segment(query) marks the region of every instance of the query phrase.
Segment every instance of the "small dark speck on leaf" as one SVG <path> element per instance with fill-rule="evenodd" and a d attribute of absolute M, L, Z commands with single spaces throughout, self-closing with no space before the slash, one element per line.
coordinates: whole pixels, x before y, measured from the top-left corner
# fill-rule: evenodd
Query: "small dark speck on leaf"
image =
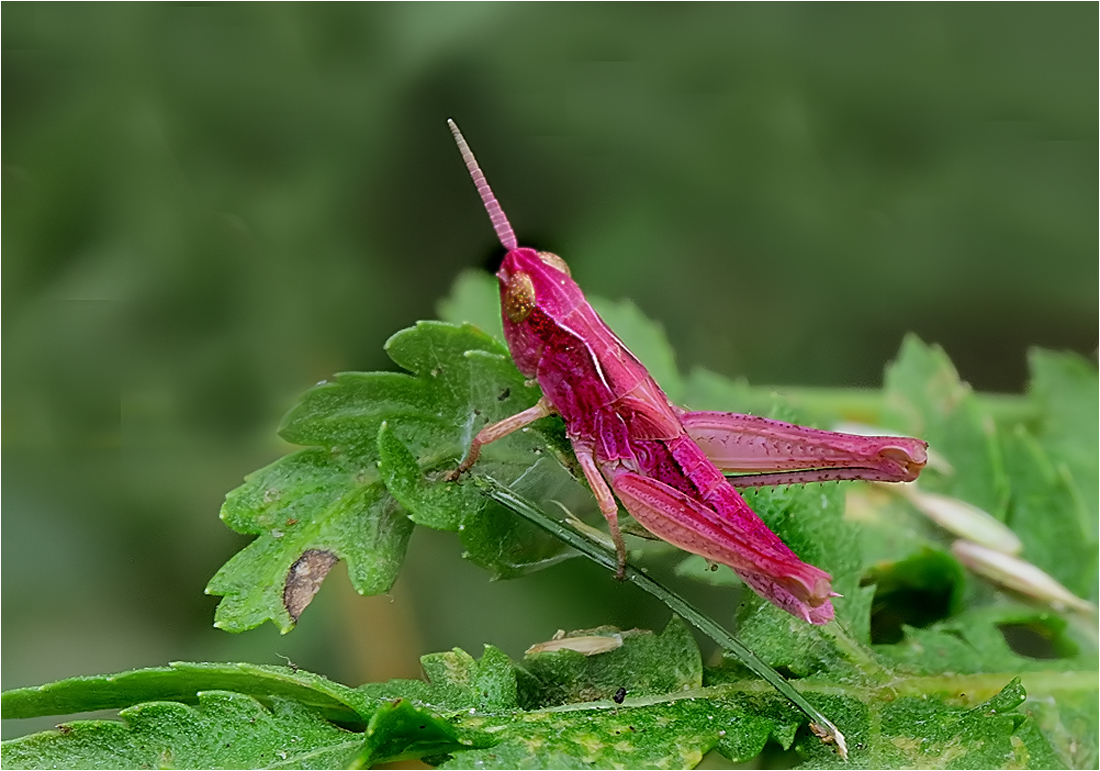
<path fill-rule="evenodd" d="M 55 727 L 62 735 L 66 735 L 70 734 L 73 730 L 71 726 L 64 724 L 60 724 Z"/>
<path fill-rule="evenodd" d="M 297 622 L 301 614 L 316 594 L 328 572 L 338 560 L 336 554 L 325 550 L 312 549 L 305 551 L 289 570 L 284 585 L 284 606 L 293 620 Z"/>
<path fill-rule="evenodd" d="M 498 397 L 498 401 L 504 401 L 510 397 L 510 388 L 505 388 Z"/>
<path fill-rule="evenodd" d="M 613 701 L 618 704 L 622 704 L 624 702 L 627 692 L 626 687 L 620 687 L 616 692 L 613 697 Z"/>

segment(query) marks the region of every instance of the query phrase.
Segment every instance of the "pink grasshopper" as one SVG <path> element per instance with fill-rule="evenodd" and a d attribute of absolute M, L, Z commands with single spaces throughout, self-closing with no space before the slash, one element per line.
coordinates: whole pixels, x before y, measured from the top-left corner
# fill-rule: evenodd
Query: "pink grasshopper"
<path fill-rule="evenodd" d="M 590 307 L 564 261 L 555 254 L 519 247 L 510 225 L 456 124 L 448 123 L 502 245 L 508 250 L 499 272 L 504 333 L 515 364 L 526 377 L 536 378 L 544 394 L 535 406 L 480 430 L 453 479 L 477 461 L 481 447 L 550 414 L 562 416 L 577 460 L 607 522 L 617 551 L 620 580 L 625 568 L 626 548 L 618 525 L 616 495 L 634 519 L 655 536 L 715 563 L 728 565 L 756 592 L 782 609 L 813 624 L 824 624 L 833 618 L 831 578 L 827 572 L 801 561 L 756 515 L 734 488 L 838 480 L 913 481 L 925 464 L 927 444 L 919 439 L 862 436 L 819 430 L 754 416 L 720 412 L 690 412 L 671 403 L 643 366 Z M 723 472 L 744 473 L 728 480 Z"/>

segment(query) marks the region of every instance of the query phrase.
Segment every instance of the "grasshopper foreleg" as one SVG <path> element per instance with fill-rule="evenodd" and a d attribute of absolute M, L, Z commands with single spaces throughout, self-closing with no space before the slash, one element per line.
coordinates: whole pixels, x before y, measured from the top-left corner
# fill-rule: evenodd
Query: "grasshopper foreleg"
<path fill-rule="evenodd" d="M 480 454 L 482 447 L 530 424 L 544 417 L 555 414 L 555 410 L 545 398 L 541 398 L 533 407 L 482 428 L 473 439 L 465 458 L 456 470 L 452 471 L 447 477 L 448 481 L 455 481 L 475 464 Z"/>

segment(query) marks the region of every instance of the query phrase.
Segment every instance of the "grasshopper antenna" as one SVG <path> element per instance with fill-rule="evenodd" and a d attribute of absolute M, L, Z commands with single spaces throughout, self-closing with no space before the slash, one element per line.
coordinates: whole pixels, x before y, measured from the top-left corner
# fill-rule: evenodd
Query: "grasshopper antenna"
<path fill-rule="evenodd" d="M 492 191 L 471 150 L 459 129 L 453 120 L 448 119 L 448 124 L 457 144 L 464 161 L 487 211 L 499 240 L 506 249 L 511 251 L 517 248 L 518 244 L 511 226 L 507 218 Z"/>

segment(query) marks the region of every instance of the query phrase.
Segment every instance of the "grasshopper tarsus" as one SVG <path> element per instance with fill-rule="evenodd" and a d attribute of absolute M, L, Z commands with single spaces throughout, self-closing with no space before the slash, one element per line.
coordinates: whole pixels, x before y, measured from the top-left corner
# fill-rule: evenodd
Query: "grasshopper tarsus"
<path fill-rule="evenodd" d="M 448 482 L 457 482 L 462 476 L 462 475 L 469 471 L 476 462 L 480 454 L 480 445 L 475 438 L 464 460 L 460 463 L 458 467 L 449 472 L 444 476 L 444 480 Z"/>

